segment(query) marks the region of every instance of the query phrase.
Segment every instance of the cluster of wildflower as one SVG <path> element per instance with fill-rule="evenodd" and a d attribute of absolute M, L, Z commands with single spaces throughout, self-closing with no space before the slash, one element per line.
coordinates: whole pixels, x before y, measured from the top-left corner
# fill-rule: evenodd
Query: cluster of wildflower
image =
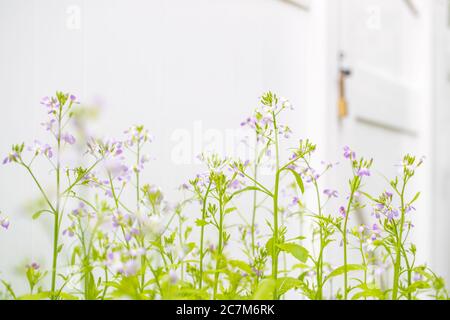
<path fill-rule="evenodd" d="M 139 265 L 140 257 L 146 255 L 146 250 L 141 248 L 135 249 L 125 249 L 121 247 L 117 248 L 111 248 L 106 257 L 105 265 L 115 274 L 123 275 L 128 277 L 135 275 L 139 270 Z"/>
<path fill-rule="evenodd" d="M 54 135 L 56 139 L 60 139 L 64 142 L 70 144 L 74 144 L 76 141 L 75 137 L 71 134 L 67 132 L 60 132 L 63 128 L 63 124 L 62 122 L 66 116 L 70 117 L 72 116 L 71 109 L 74 104 L 79 104 L 79 103 L 75 95 L 61 92 L 57 92 L 55 97 L 50 97 L 46 96 L 41 100 L 41 104 L 46 107 L 50 118 L 45 122 L 41 123 L 43 127 Z"/>
<path fill-rule="evenodd" d="M 357 236 L 360 240 L 365 251 L 366 252 L 372 252 L 377 248 L 376 241 L 382 238 L 382 230 L 379 224 L 373 223 L 372 225 L 368 225 L 362 224 L 358 226 L 353 229 L 353 234 Z"/>
<path fill-rule="evenodd" d="M 139 126 L 133 126 L 128 129 L 124 132 L 128 136 L 126 140 L 125 139 L 125 144 L 130 147 L 135 145 L 136 144 L 140 144 L 148 141 L 151 142 L 155 139 L 149 134 L 148 130 L 144 128 L 145 127 L 141 125 Z"/>
<path fill-rule="evenodd" d="M 3 163 L 3 164 L 14 163 L 20 162 L 21 160 L 22 153 L 25 147 L 25 144 L 20 144 L 22 145 L 13 145 L 12 148 L 11 152 L 4 158 Z"/>
<path fill-rule="evenodd" d="M 382 194 L 374 205 L 373 204 L 373 209 L 372 216 L 379 220 L 383 217 L 387 219 L 389 221 L 399 218 L 399 212 L 398 208 L 394 207 L 392 203 L 393 198 L 393 194 L 391 192 L 387 191 Z"/>
<path fill-rule="evenodd" d="M 247 127 L 256 131 L 258 141 L 269 142 L 273 143 L 273 135 L 276 129 L 278 133 L 288 139 L 292 133 L 292 130 L 287 125 L 276 123 L 276 116 L 285 109 L 293 109 L 292 104 L 286 98 L 279 97 L 271 92 L 268 92 L 261 97 L 260 102 L 260 106 L 255 110 L 253 115 L 245 119 L 241 124 L 242 127 Z"/>
<path fill-rule="evenodd" d="M 5 229 L 7 230 L 10 226 L 10 221 L 9 221 L 8 217 L 2 216 L 2 214 L 0 211 L 0 226 Z"/>

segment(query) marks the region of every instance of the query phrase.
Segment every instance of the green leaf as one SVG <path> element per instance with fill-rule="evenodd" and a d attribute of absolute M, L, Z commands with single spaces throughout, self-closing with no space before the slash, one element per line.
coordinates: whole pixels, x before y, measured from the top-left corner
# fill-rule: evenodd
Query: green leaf
<path fill-rule="evenodd" d="M 267 242 L 265 246 L 266 249 L 269 254 L 271 254 L 273 250 L 273 238 L 270 238 Z"/>
<path fill-rule="evenodd" d="M 310 266 L 304 263 L 299 263 L 294 265 L 293 264 L 292 269 L 308 269 Z"/>
<path fill-rule="evenodd" d="M 275 288 L 276 284 L 275 280 L 271 279 L 264 279 L 260 284 L 255 293 L 253 296 L 253 300 L 273 300 L 273 295 Z"/>
<path fill-rule="evenodd" d="M 412 283 L 405 291 L 409 293 L 412 293 L 419 289 L 427 289 L 431 287 L 429 283 L 425 281 L 416 281 Z"/>
<path fill-rule="evenodd" d="M 38 292 L 40 293 L 32 294 L 23 295 L 18 298 L 20 300 L 42 300 L 47 299 L 51 297 L 51 293 L 49 292 Z"/>
<path fill-rule="evenodd" d="M 330 279 L 334 277 L 338 276 L 345 273 L 345 266 L 340 266 L 332 271 L 326 278 L 324 281 L 324 283 Z M 364 267 L 366 266 L 356 264 L 348 264 L 347 267 L 347 273 L 351 271 L 358 271 L 367 269 Z"/>
<path fill-rule="evenodd" d="M 239 260 L 229 260 L 228 263 L 232 266 L 240 269 L 244 271 L 249 274 L 250 274 L 253 272 L 251 266 L 243 261 Z"/>
<path fill-rule="evenodd" d="M 68 293 L 62 292 L 59 295 L 62 299 L 67 300 L 78 300 L 80 299 L 76 296 Z"/>
<path fill-rule="evenodd" d="M 281 278 L 277 278 L 277 292 L 279 296 L 281 296 L 291 290 L 299 287 L 302 285 L 302 281 L 298 279 L 290 277 L 285 277 Z"/>
<path fill-rule="evenodd" d="M 231 213 L 232 212 L 238 209 L 236 207 L 232 207 L 230 208 L 229 208 L 225 210 L 225 214 Z"/>
<path fill-rule="evenodd" d="M 300 174 L 295 171 L 291 169 L 286 169 L 288 170 L 293 174 L 298 186 L 299 186 L 300 189 L 303 195 L 304 191 L 305 193 L 304 185 L 301 177 Z"/>
<path fill-rule="evenodd" d="M 307 249 L 302 246 L 292 243 L 287 243 L 283 244 L 279 244 L 278 247 L 283 251 L 287 252 L 291 254 L 297 259 L 301 262 L 305 263 L 309 257 L 309 253 Z"/>
<path fill-rule="evenodd" d="M 11 295 L 14 300 L 17 300 L 17 298 L 14 291 L 11 286 L 10 284 L 3 280 L 0 280 L 0 282 L 4 285 L 7 292 Z"/>
<path fill-rule="evenodd" d="M 410 205 L 416 201 L 419 197 L 420 196 L 420 192 L 417 192 L 413 199 L 409 202 L 409 206 Z"/>
<path fill-rule="evenodd" d="M 197 219 L 195 223 L 196 223 L 196 225 L 200 227 L 208 225 L 208 222 L 206 220 L 198 219 Z"/>
<path fill-rule="evenodd" d="M 230 196 L 230 200 L 237 195 L 244 192 L 249 191 L 259 191 L 264 193 L 271 197 L 273 197 L 273 195 L 262 189 L 255 186 L 248 186 L 250 187 L 246 187 L 235 192 Z"/>
<path fill-rule="evenodd" d="M 363 298 L 371 298 L 369 297 L 376 298 L 382 300 L 386 299 L 385 298 L 385 296 L 383 292 L 379 289 L 369 289 L 367 288 L 362 291 L 355 294 L 352 298 L 352 300 L 357 300 Z"/>
<path fill-rule="evenodd" d="M 79 246 L 75 246 L 72 253 L 71 262 L 72 265 L 75 265 L 77 256 L 80 256 L 81 258 L 81 248 Z"/>
<path fill-rule="evenodd" d="M 48 213 L 54 214 L 51 211 L 47 210 L 41 210 L 37 212 L 32 215 L 32 219 L 35 220 L 39 218 L 42 214 L 47 212 Z"/>

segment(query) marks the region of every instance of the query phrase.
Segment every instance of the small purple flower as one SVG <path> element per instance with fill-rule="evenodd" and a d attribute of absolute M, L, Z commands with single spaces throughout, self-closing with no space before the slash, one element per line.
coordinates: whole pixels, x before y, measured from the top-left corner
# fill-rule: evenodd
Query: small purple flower
<path fill-rule="evenodd" d="M 335 166 L 339 165 L 339 162 L 334 162 L 336 163 L 321 161 L 321 163 L 326 169 L 330 169 L 334 167 Z"/>
<path fill-rule="evenodd" d="M 262 124 L 265 125 L 271 124 L 273 121 L 273 119 L 271 117 L 267 116 L 265 116 L 261 121 Z"/>
<path fill-rule="evenodd" d="M 131 240 L 134 236 L 139 234 L 140 233 L 138 229 L 136 228 L 131 228 L 131 230 L 125 235 L 125 239 L 127 242 L 131 241 Z"/>
<path fill-rule="evenodd" d="M 297 171 L 298 168 L 297 167 L 295 164 L 291 164 L 286 167 L 291 170 Z"/>
<path fill-rule="evenodd" d="M 344 149 L 344 157 L 347 159 L 353 160 L 357 157 L 356 156 L 355 152 L 351 150 L 348 146 L 345 146 Z"/>
<path fill-rule="evenodd" d="M 47 106 L 51 103 L 51 99 L 47 96 L 46 96 L 42 98 L 40 103 L 43 105 Z"/>
<path fill-rule="evenodd" d="M 320 174 L 316 173 L 315 169 L 311 168 L 307 168 L 302 172 L 302 176 L 304 177 L 306 182 L 309 183 L 316 181 L 320 178 Z"/>
<path fill-rule="evenodd" d="M 149 155 L 143 155 L 141 158 L 140 162 L 142 165 L 150 161 L 151 159 Z"/>
<path fill-rule="evenodd" d="M 372 225 L 372 230 L 376 235 L 377 233 L 377 235 L 381 233 L 381 229 L 378 225 L 378 223 L 377 225 L 376 223 Z"/>
<path fill-rule="evenodd" d="M 72 93 L 69 97 L 70 101 L 75 104 L 77 104 L 80 102 L 76 99 L 78 98 L 74 95 Z"/>
<path fill-rule="evenodd" d="M 76 140 L 74 136 L 70 134 L 66 133 L 64 133 L 61 135 L 61 139 L 67 143 L 72 145 L 75 144 Z"/>
<path fill-rule="evenodd" d="M 10 153 L 6 158 L 5 157 L 2 163 L 4 164 L 4 165 L 12 162 L 16 162 L 18 160 L 19 156 L 16 152 L 14 152 Z"/>
<path fill-rule="evenodd" d="M 124 132 L 124 133 L 128 135 L 128 137 L 126 143 L 128 146 L 132 146 L 136 143 L 146 142 L 147 141 L 152 142 L 153 138 L 146 129 L 142 126 L 133 126 Z"/>
<path fill-rule="evenodd" d="M 40 103 L 48 108 L 48 113 L 51 114 L 55 114 L 57 111 L 59 107 L 59 103 L 57 99 L 54 97 L 49 97 L 47 96 L 43 98 L 42 99 Z"/>
<path fill-rule="evenodd" d="M 64 230 L 62 234 L 65 236 L 72 237 L 74 237 L 75 233 L 75 221 L 73 221 L 71 225 L 66 229 Z"/>
<path fill-rule="evenodd" d="M 296 196 L 294 196 L 291 203 L 293 205 L 297 205 L 301 203 L 299 198 Z"/>
<path fill-rule="evenodd" d="M 86 206 L 85 206 L 84 202 L 79 202 L 78 207 L 79 208 L 74 209 L 71 213 L 73 214 L 71 215 L 77 216 L 81 215 L 81 214 L 85 209 Z"/>
<path fill-rule="evenodd" d="M 379 224 L 373 224 L 371 230 L 372 233 L 370 237 L 371 241 L 375 241 L 381 233 L 381 230 L 379 226 L 377 225 Z"/>
<path fill-rule="evenodd" d="M 289 138 L 292 132 L 292 130 L 286 125 L 282 126 L 280 126 L 280 130 L 279 134 L 284 136 L 287 140 Z"/>
<path fill-rule="evenodd" d="M 0 226 L 4 228 L 6 230 L 8 230 L 10 225 L 10 222 L 8 218 L 4 217 L 5 218 L 0 218 Z"/>
<path fill-rule="evenodd" d="M 190 189 L 190 185 L 186 183 L 183 183 L 180 187 L 180 189 L 185 190 L 189 190 Z"/>
<path fill-rule="evenodd" d="M 36 139 L 33 145 L 33 146 L 28 147 L 28 150 L 34 154 L 34 156 L 37 156 L 43 154 L 49 158 L 52 158 L 53 156 L 53 151 L 51 146 L 47 144 L 43 144 L 37 140 Z"/>
<path fill-rule="evenodd" d="M 256 125 L 256 118 L 254 117 L 248 117 L 245 121 L 241 122 L 240 126 L 249 126 L 249 127 L 254 129 Z"/>
<path fill-rule="evenodd" d="M 27 268 L 35 270 L 37 270 L 41 267 L 40 266 L 38 263 L 34 262 L 32 263 L 28 265 L 27 264 Z"/>
<path fill-rule="evenodd" d="M 423 276 L 419 273 L 415 272 L 413 277 L 413 281 L 415 282 L 424 280 L 423 279 Z"/>
<path fill-rule="evenodd" d="M 345 209 L 342 205 L 339 209 L 339 214 L 344 218 L 345 218 L 347 214 Z"/>
<path fill-rule="evenodd" d="M 263 271 L 258 269 L 254 267 L 253 266 L 252 270 L 255 274 L 257 277 L 262 277 L 263 275 Z"/>
<path fill-rule="evenodd" d="M 169 276 L 170 282 L 173 286 L 174 285 L 178 282 L 178 276 L 175 270 L 171 269 L 169 273 Z"/>
<path fill-rule="evenodd" d="M 236 174 L 237 174 L 242 177 L 245 177 L 245 175 L 240 171 L 239 166 L 233 163 L 233 165 L 232 163 L 228 169 L 230 171 Z"/>
<path fill-rule="evenodd" d="M 70 228 L 66 229 L 65 229 L 62 234 L 65 235 L 66 235 L 71 238 L 75 236 L 73 235 L 75 235 L 73 230 Z"/>
<path fill-rule="evenodd" d="M 358 227 L 358 231 L 360 234 L 364 233 L 365 229 L 366 231 L 366 226 L 363 224 Z"/>
<path fill-rule="evenodd" d="M 322 192 L 330 198 L 333 197 L 338 198 L 338 191 L 329 189 L 326 189 Z"/>
<path fill-rule="evenodd" d="M 380 276 L 386 271 L 387 267 L 386 265 L 382 264 L 383 265 L 378 265 L 374 270 L 375 275 Z"/>
<path fill-rule="evenodd" d="M 399 214 L 398 210 L 395 209 L 391 209 L 387 211 L 387 217 L 389 221 L 393 220 L 394 218 L 398 218 Z"/>
<path fill-rule="evenodd" d="M 124 263 L 123 274 L 127 276 L 132 276 L 136 274 L 138 270 L 138 262 L 134 259 L 130 259 L 125 264 Z"/>
<path fill-rule="evenodd" d="M 241 186 L 241 182 L 239 180 L 235 179 L 233 180 L 229 183 L 229 187 L 233 189 L 239 189 Z"/>
<path fill-rule="evenodd" d="M 414 228 L 415 226 L 410 220 L 409 222 L 405 222 L 404 227 L 407 228 Z"/>
<path fill-rule="evenodd" d="M 51 131 L 52 130 L 54 125 L 56 122 L 56 120 L 55 119 L 51 119 L 48 121 L 40 124 L 48 131 Z"/>
<path fill-rule="evenodd" d="M 309 277 L 315 277 L 316 276 L 316 272 L 312 270 L 308 272 L 307 275 Z"/>
<path fill-rule="evenodd" d="M 362 169 L 358 169 L 357 174 L 360 177 L 366 176 L 370 176 L 371 174 L 369 169 L 367 168 L 360 168 Z"/>

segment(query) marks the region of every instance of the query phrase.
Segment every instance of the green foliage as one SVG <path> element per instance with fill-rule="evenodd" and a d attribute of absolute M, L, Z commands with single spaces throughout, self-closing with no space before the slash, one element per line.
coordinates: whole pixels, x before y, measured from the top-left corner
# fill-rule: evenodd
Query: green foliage
<path fill-rule="evenodd" d="M 288 298 L 325 299 L 448 299 L 444 281 L 427 266 L 416 261 L 416 247 L 409 239 L 412 228 L 413 205 L 420 198 L 420 192 L 409 198 L 409 183 L 423 160 L 410 155 L 403 157 L 400 174 L 388 181 L 388 189 L 377 196 L 368 194 L 365 190 L 370 178 L 373 159 L 358 158 L 353 150 L 345 146 L 344 153 L 351 171 L 346 191 L 339 192 L 322 185 L 326 172 L 334 168 L 334 164 L 318 164 L 313 156 L 317 146 L 307 140 L 300 140 L 286 160 L 281 150 L 292 131 L 282 123 L 284 112 L 292 108 L 288 101 L 271 92 L 263 93 L 255 112 L 242 124 L 251 128 L 256 142 L 253 162 L 205 153 L 199 156 L 207 170 L 182 185 L 183 199 L 177 203 L 168 203 L 161 188 L 143 181 L 142 171 L 148 158 L 142 154 L 152 138 L 143 125 L 131 126 L 123 140 L 93 138 L 87 141 L 87 165 L 70 167 L 61 154 L 77 140 L 67 133 L 78 103 L 73 95 L 57 92 L 55 97 L 43 99 L 50 121 L 45 124 L 53 140 L 52 145 L 39 143 L 29 149 L 23 144 L 14 144 L 4 163 L 14 163 L 25 169 L 42 197 L 30 210 L 33 220 L 48 214 L 53 226 L 53 246 L 49 254 L 52 263 L 47 272 L 34 262 L 23 271 L 30 287 L 27 293 L 17 295 L 10 283 L 0 279 L 4 292 L 1 297 L 26 300 L 63 299 L 107 300 L 112 299 L 196 299 L 262 300 Z M 33 164 L 40 155 L 47 160 L 54 183 L 49 186 L 42 184 Z M 339 253 L 339 266 L 331 265 L 327 258 L 331 249 Z M 354 216 L 362 212 L 369 223 L 359 225 Z M 1 215 L 0 225 L 7 230 L 10 222 Z M 267 163 L 272 169 L 263 177 L 259 176 Z"/>

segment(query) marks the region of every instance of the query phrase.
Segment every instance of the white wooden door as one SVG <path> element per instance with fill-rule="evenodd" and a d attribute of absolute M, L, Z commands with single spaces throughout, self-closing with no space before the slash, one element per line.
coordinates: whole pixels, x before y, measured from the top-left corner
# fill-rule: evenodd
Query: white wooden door
<path fill-rule="evenodd" d="M 398 171 L 397 165 L 404 154 L 411 153 L 420 156 L 430 154 L 429 131 L 431 115 L 430 94 L 431 90 L 429 74 L 431 70 L 429 36 L 429 0 L 339 0 L 338 9 L 337 51 L 342 53 L 341 66 L 350 70 L 351 74 L 345 82 L 348 113 L 346 117 L 339 119 L 336 112 L 335 124 L 336 132 L 332 148 L 341 153 L 342 146 L 349 145 L 359 155 L 374 159 L 373 174 L 365 189 L 378 195 L 389 186 L 382 176 L 393 177 Z M 431 218 L 429 193 L 431 164 L 427 162 L 415 179 L 415 184 L 410 190 L 412 195 L 414 188 L 425 190 L 415 213 L 415 232 L 419 250 L 419 260 L 430 260 L 430 224 Z M 360 219 L 367 222 L 370 218 L 370 210 L 360 213 Z M 346 187 L 347 176 L 339 176 L 336 181 Z M 338 60 L 336 68 L 340 67 Z"/>

